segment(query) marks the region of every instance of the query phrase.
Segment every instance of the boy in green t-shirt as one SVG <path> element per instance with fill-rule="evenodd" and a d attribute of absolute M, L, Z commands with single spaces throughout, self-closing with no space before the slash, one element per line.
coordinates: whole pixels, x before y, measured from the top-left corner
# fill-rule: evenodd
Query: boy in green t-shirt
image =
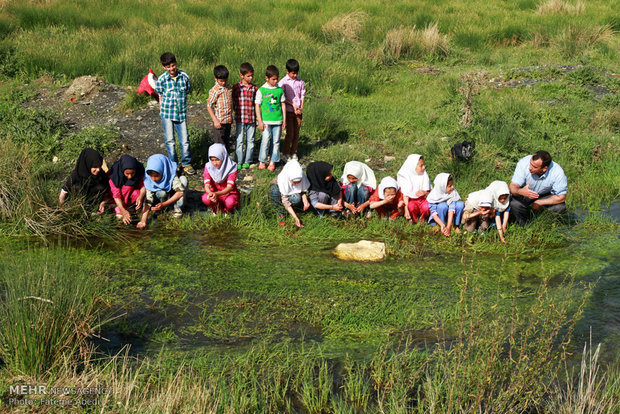
<path fill-rule="evenodd" d="M 282 88 L 277 86 L 278 82 L 279 74 L 277 67 L 271 65 L 266 68 L 266 83 L 258 89 L 255 100 L 258 128 L 263 131 L 259 155 L 259 164 L 258 169 L 266 169 L 265 165 L 268 155 L 268 148 L 271 134 L 273 145 L 270 157 L 270 162 L 267 169 L 271 171 L 275 171 L 275 164 L 280 161 L 280 140 L 282 129 L 286 128 L 286 121 L 283 115 L 285 112 L 285 96 Z"/>

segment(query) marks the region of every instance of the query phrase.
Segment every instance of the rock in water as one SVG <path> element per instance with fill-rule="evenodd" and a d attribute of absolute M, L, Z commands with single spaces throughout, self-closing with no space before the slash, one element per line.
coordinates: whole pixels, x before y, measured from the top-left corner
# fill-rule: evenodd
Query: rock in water
<path fill-rule="evenodd" d="M 354 261 L 379 261 L 385 259 L 386 255 L 386 251 L 385 244 L 381 242 L 377 242 L 362 240 L 356 243 L 340 243 L 334 250 L 334 254 L 339 258 L 343 260 Z"/>

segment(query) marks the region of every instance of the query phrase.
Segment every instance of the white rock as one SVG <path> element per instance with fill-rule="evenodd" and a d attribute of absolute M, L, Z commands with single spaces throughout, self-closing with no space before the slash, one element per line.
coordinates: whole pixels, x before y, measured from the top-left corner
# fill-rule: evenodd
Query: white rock
<path fill-rule="evenodd" d="M 244 182 L 252 182 L 254 179 L 254 177 L 250 175 L 246 175 L 243 179 Z"/>
<path fill-rule="evenodd" d="M 52 159 L 53 164 L 54 163 L 57 163 L 59 160 L 60 159 L 56 156 L 55 155 Z"/>
<path fill-rule="evenodd" d="M 385 244 L 381 242 L 377 242 L 362 240 L 356 243 L 341 243 L 334 249 L 334 253 L 339 259 L 350 261 L 379 261 L 385 259 L 386 255 L 386 251 Z"/>
<path fill-rule="evenodd" d="M 390 156 L 386 155 L 385 157 L 384 155 L 384 162 L 389 162 L 395 160 L 395 157 L 394 156 Z"/>

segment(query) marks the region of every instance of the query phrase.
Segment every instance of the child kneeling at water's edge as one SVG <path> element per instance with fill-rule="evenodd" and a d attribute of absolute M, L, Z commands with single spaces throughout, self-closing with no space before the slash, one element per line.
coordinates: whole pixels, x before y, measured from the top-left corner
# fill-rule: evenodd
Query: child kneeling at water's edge
<path fill-rule="evenodd" d="M 284 216 L 286 210 L 293 218 L 297 227 L 304 228 L 295 211 L 306 211 L 311 207 L 306 193 L 310 184 L 302 169 L 301 165 L 296 160 L 290 160 L 283 168 L 271 185 L 270 190 L 270 197 L 279 213 L 279 221 L 280 225 L 285 225 Z"/>
<path fill-rule="evenodd" d="M 188 183 L 187 177 L 180 175 L 177 171 L 177 163 L 171 161 L 161 153 L 150 156 L 147 162 L 144 183 L 146 190 L 146 200 L 143 207 L 143 211 L 141 219 L 137 226 L 141 229 L 146 227 L 148 216 L 150 211 L 158 212 L 173 204 L 173 217 L 180 217 L 182 214 L 182 208 L 185 198 L 185 193 Z"/>
<path fill-rule="evenodd" d="M 209 162 L 206 163 L 203 176 L 205 192 L 202 197 L 202 202 L 208 207 L 210 207 L 214 214 L 221 210 L 226 214 L 231 213 L 238 207 L 240 199 L 240 194 L 235 184 L 237 177 L 237 163 L 231 160 L 224 144 L 219 143 L 215 143 L 208 148 Z"/>
<path fill-rule="evenodd" d="M 427 198 L 429 205 L 430 213 L 429 222 L 432 226 L 439 225 L 443 235 L 449 238 L 452 227 L 455 227 L 455 233 L 460 233 L 459 227 L 464 207 L 464 202 L 460 200 L 460 196 L 454 186 L 453 181 L 453 177 L 447 173 L 440 173 L 435 177 L 434 186 Z"/>
<path fill-rule="evenodd" d="M 376 191 L 371 195 L 369 209 L 377 211 L 379 217 L 384 219 L 389 216 L 389 220 L 394 220 L 400 215 L 404 214 L 405 204 L 397 181 L 393 178 L 389 176 L 382 179 Z"/>

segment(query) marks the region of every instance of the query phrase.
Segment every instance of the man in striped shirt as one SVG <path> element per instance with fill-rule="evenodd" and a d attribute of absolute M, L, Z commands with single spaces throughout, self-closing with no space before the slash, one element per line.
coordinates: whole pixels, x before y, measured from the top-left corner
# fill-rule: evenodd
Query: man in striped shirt
<path fill-rule="evenodd" d="M 166 71 L 158 79 L 156 83 L 156 90 L 159 95 L 160 107 L 160 115 L 164 132 L 164 136 L 169 159 L 174 162 L 178 162 L 175 147 L 174 130 L 176 130 L 177 137 L 181 151 L 181 162 L 186 173 L 192 175 L 196 173 L 191 164 L 191 152 L 186 122 L 187 102 L 187 96 L 191 90 L 190 80 L 187 74 L 177 68 L 177 64 L 175 56 L 171 52 L 167 52 L 161 55 L 160 60 L 162 65 Z"/>

